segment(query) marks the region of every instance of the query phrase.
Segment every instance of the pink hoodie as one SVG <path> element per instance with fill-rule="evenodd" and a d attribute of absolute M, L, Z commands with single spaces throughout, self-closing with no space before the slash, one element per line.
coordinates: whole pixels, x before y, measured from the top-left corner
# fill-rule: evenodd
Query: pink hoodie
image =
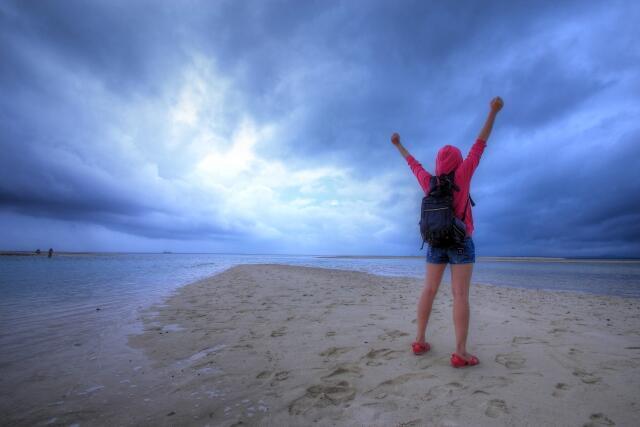
<path fill-rule="evenodd" d="M 467 234 L 470 238 L 474 229 L 470 202 L 468 206 L 467 205 L 471 179 L 479 163 L 482 154 L 486 146 L 486 142 L 478 138 L 471 148 L 465 160 L 463 160 L 462 155 L 459 149 L 450 145 L 446 145 L 439 150 L 436 160 L 436 175 L 446 174 L 456 169 L 454 179 L 461 191 L 454 191 L 453 207 L 455 216 L 462 219 L 466 208 L 467 210 L 464 222 L 467 228 Z M 426 195 L 429 191 L 429 183 L 431 176 L 413 156 L 409 155 L 406 159 L 412 171 Z"/>

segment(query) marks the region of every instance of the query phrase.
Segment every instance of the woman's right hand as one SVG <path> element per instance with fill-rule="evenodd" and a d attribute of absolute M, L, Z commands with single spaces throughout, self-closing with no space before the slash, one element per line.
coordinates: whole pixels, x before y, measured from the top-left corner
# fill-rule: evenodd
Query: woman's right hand
<path fill-rule="evenodd" d="M 391 141 L 393 145 L 397 145 L 396 146 L 400 144 L 400 135 L 397 133 L 393 133 L 391 137 Z"/>
<path fill-rule="evenodd" d="M 493 98 L 490 103 L 491 112 L 492 111 L 496 113 L 500 111 L 503 107 L 504 103 L 502 99 L 498 96 L 498 97 Z"/>

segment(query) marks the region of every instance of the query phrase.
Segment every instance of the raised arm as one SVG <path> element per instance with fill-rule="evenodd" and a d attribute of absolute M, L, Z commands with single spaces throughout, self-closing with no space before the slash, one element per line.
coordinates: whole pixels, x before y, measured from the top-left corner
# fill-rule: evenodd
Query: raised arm
<path fill-rule="evenodd" d="M 493 125 L 496 117 L 498 113 L 502 108 L 504 104 L 502 99 L 500 97 L 496 97 L 491 100 L 490 105 L 490 110 L 486 121 L 477 138 L 485 142 L 487 141 L 492 130 Z"/>
<path fill-rule="evenodd" d="M 391 138 L 392 144 L 397 148 L 400 153 L 405 159 L 409 157 L 410 155 L 408 151 L 404 148 L 400 141 L 400 137 L 398 133 L 394 133 Z"/>
<path fill-rule="evenodd" d="M 500 97 L 494 97 L 490 103 L 490 110 L 488 117 L 475 142 L 461 165 L 462 170 L 465 176 L 469 178 L 472 176 L 479 163 L 480 159 L 487 144 L 486 143 L 492 129 L 496 117 L 498 113 L 502 108 L 504 103 Z"/>
<path fill-rule="evenodd" d="M 429 193 L 429 183 L 431 176 L 431 174 L 425 170 L 419 162 L 403 147 L 401 143 L 399 134 L 394 133 L 391 138 L 392 143 L 396 146 L 401 155 L 404 157 L 413 173 L 416 177 L 421 187 L 425 193 Z"/>

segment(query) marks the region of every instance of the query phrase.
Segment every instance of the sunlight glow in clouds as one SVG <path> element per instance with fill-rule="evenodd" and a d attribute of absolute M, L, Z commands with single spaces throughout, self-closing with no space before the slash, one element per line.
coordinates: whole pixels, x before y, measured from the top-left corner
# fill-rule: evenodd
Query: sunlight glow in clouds
<path fill-rule="evenodd" d="M 327 244 L 327 233 L 331 233 L 331 241 L 353 242 L 364 230 L 373 229 L 372 238 L 394 228 L 390 221 L 376 214 L 380 193 L 389 192 L 389 176 L 382 175 L 365 182 L 356 182 L 348 169 L 326 166 L 295 169 L 282 160 L 264 160 L 256 153 L 258 144 L 268 144 L 283 131 L 283 125 L 276 123 L 258 124 L 245 113 L 240 113 L 231 121 L 229 111 L 240 108 L 235 104 L 232 83 L 223 80 L 213 72 L 215 68 L 212 62 L 203 58 L 196 58 L 186 73 L 185 83 L 179 90 L 176 104 L 170 107 L 168 113 L 171 138 L 166 140 L 164 156 L 170 157 L 177 147 L 196 154 L 190 167 L 182 168 L 187 172 L 177 178 L 191 193 L 195 192 L 198 202 L 182 210 L 181 215 L 202 215 L 201 210 L 216 212 L 215 222 L 231 227 L 241 224 L 242 232 L 266 239 L 279 238 L 284 246 L 291 248 L 301 245 L 315 247 Z"/>

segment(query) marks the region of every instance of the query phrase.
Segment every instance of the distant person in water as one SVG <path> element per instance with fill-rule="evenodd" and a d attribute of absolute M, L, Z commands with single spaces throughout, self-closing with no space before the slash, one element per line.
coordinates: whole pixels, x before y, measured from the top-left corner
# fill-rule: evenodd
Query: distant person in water
<path fill-rule="evenodd" d="M 48 252 L 48 258 L 51 258 L 53 255 L 53 250 L 51 247 Z"/>
<path fill-rule="evenodd" d="M 417 307 L 417 331 L 416 340 L 411 344 L 414 354 L 419 355 L 428 352 L 431 345 L 424 338 L 433 303 L 441 282 L 447 264 L 451 264 L 451 279 L 453 300 L 453 317 L 456 339 L 456 350 L 451 356 L 451 364 L 455 367 L 471 366 L 479 364 L 479 358 L 467 352 L 466 345 L 470 318 L 469 301 L 469 290 L 475 256 L 475 251 L 472 235 L 474 229 L 471 206 L 468 202 L 471 179 L 485 148 L 496 117 L 503 106 L 503 101 L 499 96 L 490 100 L 490 111 L 483 127 L 465 159 L 458 148 L 447 144 L 437 152 L 435 173 L 437 177 L 455 171 L 454 180 L 460 191 L 454 191 L 453 204 L 454 215 L 465 223 L 466 229 L 463 249 L 448 249 L 428 247 L 426 258 L 426 274 L 425 283 Z M 431 174 L 424 169 L 420 163 L 413 158 L 401 144 L 399 134 L 394 132 L 390 141 L 395 145 L 407 162 L 425 193 L 428 194 Z"/>

